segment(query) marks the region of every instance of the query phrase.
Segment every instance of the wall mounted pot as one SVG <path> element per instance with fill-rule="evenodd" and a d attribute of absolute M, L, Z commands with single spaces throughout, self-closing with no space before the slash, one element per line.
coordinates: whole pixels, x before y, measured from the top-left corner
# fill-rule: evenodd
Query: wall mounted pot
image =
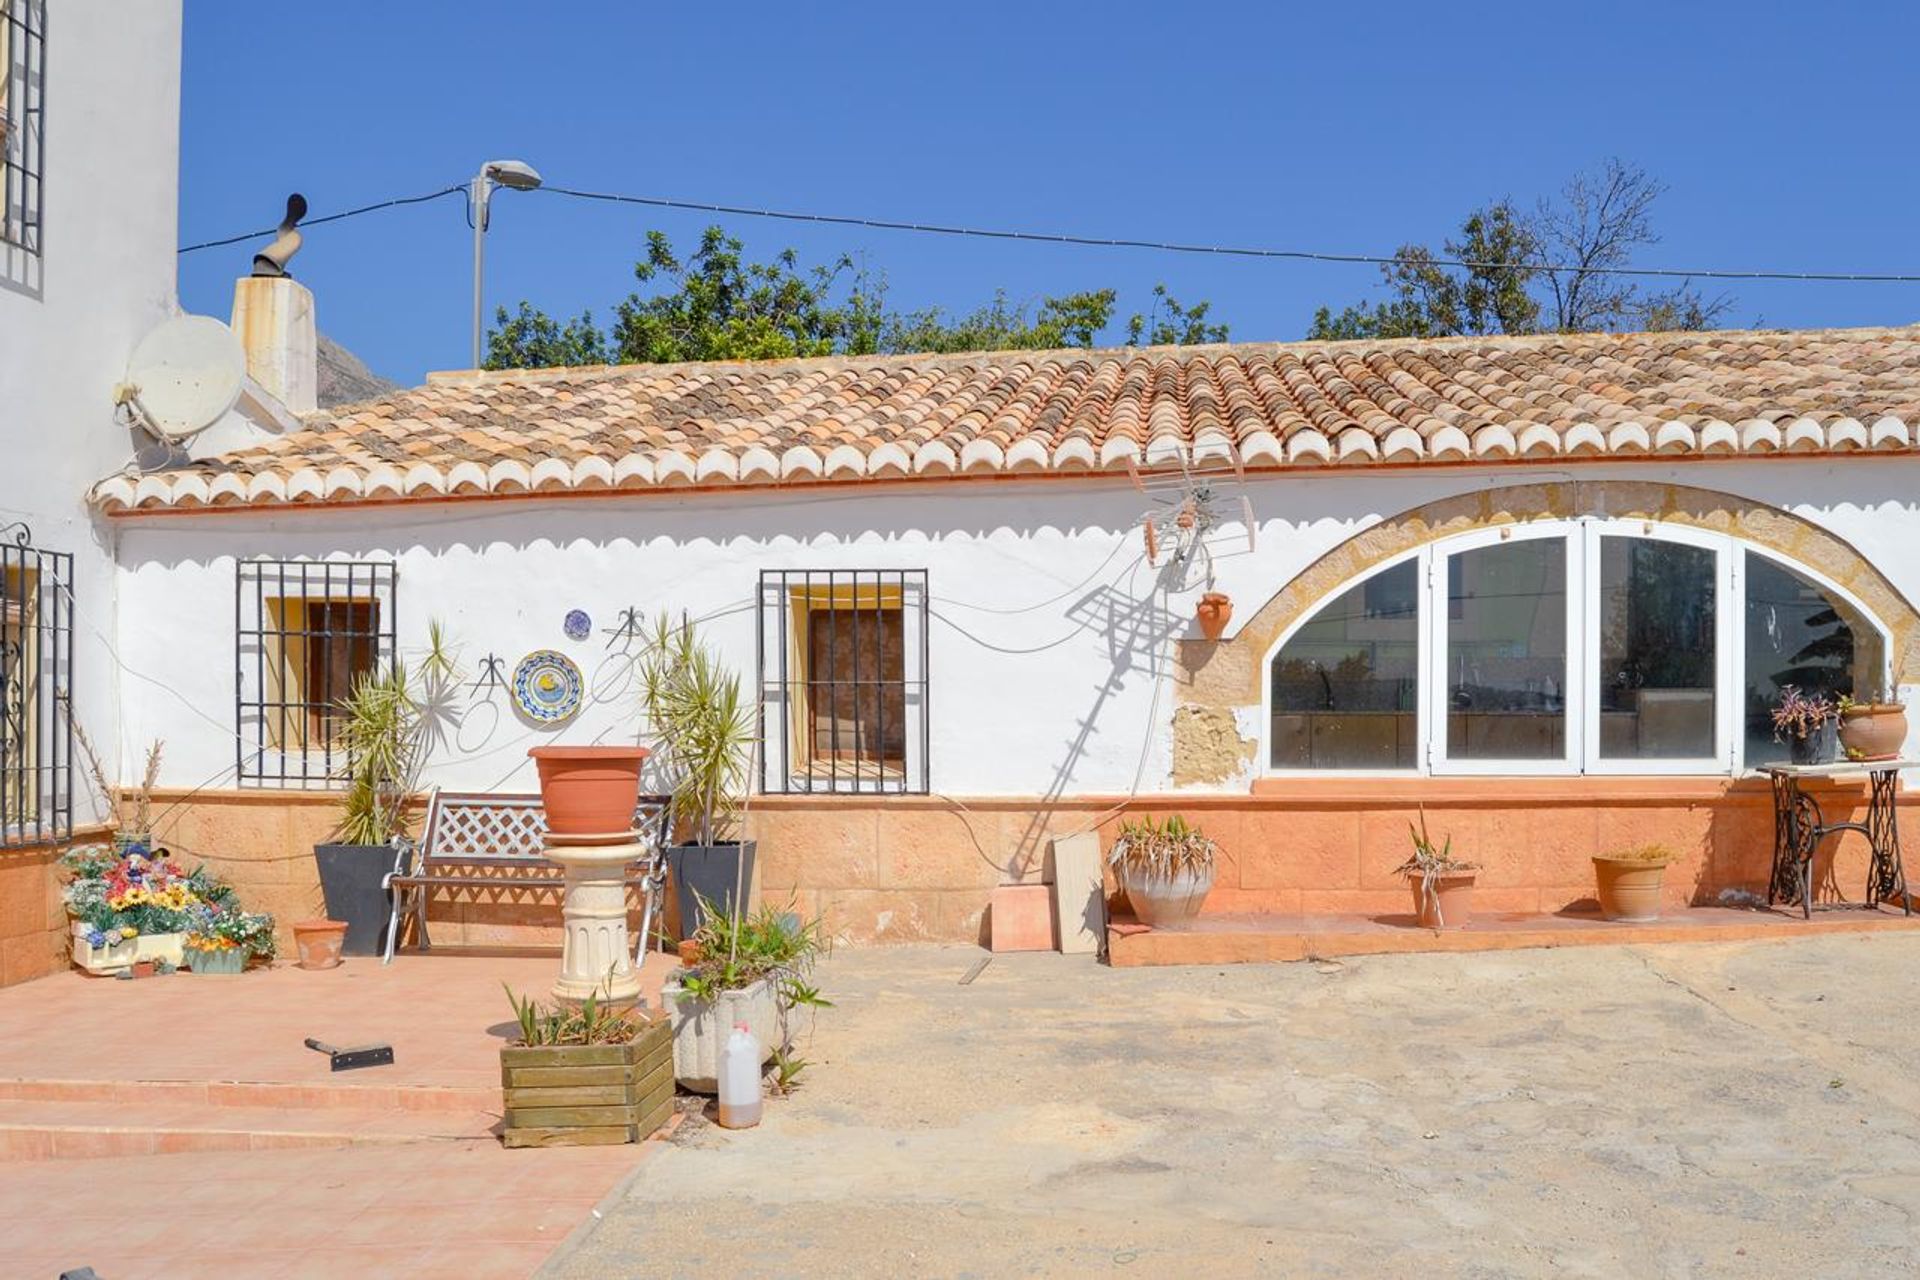
<path fill-rule="evenodd" d="M 1842 712 L 1838 733 L 1838 742 L 1848 760 L 1874 761 L 1898 758 L 1905 745 L 1907 734 L 1906 708 L 1901 704 L 1861 704 Z"/>
<path fill-rule="evenodd" d="M 344 953 L 361 957 L 381 954 L 391 913 L 389 892 L 382 881 L 395 869 L 396 851 L 387 845 L 319 844 L 314 849 L 328 919 L 345 924 Z"/>
<path fill-rule="evenodd" d="M 1621 859 L 1597 855 L 1592 859 L 1595 868 L 1597 895 L 1602 914 L 1608 920 L 1632 922 L 1652 921 L 1659 917 L 1664 870 L 1670 864 L 1665 860 Z"/>
<path fill-rule="evenodd" d="M 346 922 L 335 920 L 308 920 L 296 922 L 291 926 L 294 934 L 299 967 L 314 970 L 337 967 L 341 962 L 342 948 L 350 926 Z"/>
<path fill-rule="evenodd" d="M 1156 929 L 1176 928 L 1189 923 L 1199 912 L 1215 881 L 1215 870 L 1210 866 L 1203 871 L 1187 870 L 1164 878 L 1123 863 L 1114 869 L 1133 913 L 1140 922 Z"/>
<path fill-rule="evenodd" d="M 1196 617 L 1206 639 L 1216 641 L 1221 638 L 1230 622 L 1233 610 L 1230 597 L 1221 592 L 1209 591 L 1203 595 L 1196 608 Z"/>
<path fill-rule="evenodd" d="M 757 841 L 748 841 L 705 846 L 694 844 L 672 845 L 666 851 L 679 914 L 681 940 L 690 939 L 700 924 L 699 899 L 704 899 L 725 915 L 734 913 L 736 878 L 745 895 L 751 894 Z"/>
<path fill-rule="evenodd" d="M 639 746 L 544 746 L 530 749 L 528 753 L 536 762 L 548 831 L 564 835 L 623 835 L 632 829 L 639 796 L 641 767 L 650 750 Z"/>
<path fill-rule="evenodd" d="M 1407 878 L 1414 899 L 1416 922 L 1420 927 L 1436 929 L 1452 929 L 1464 927 L 1472 918 L 1472 895 L 1477 875 L 1475 871 L 1442 873 L 1433 877 L 1430 882 L 1420 872 L 1409 872 Z"/>

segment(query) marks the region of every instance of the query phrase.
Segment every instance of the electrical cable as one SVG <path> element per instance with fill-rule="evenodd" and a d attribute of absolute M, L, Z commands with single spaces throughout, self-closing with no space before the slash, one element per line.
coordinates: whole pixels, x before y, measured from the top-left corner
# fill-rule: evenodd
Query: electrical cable
<path fill-rule="evenodd" d="M 466 183 L 462 183 L 425 194 L 391 199 L 328 215 L 303 219 L 299 225 L 301 229 L 352 218 L 364 214 L 392 208 L 429 202 L 453 193 L 467 191 Z M 278 234 L 277 226 L 203 242 L 179 248 L 176 253 L 183 255 L 210 248 L 225 246 Z"/>

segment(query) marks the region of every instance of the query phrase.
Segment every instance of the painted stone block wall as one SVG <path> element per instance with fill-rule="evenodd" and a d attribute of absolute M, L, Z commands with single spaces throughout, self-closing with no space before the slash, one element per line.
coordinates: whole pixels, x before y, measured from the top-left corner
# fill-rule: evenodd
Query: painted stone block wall
<path fill-rule="evenodd" d="M 60 851 L 46 846 L 0 851 L 0 988 L 59 971 L 67 964 L 69 931 L 61 895 L 57 863 Z"/>

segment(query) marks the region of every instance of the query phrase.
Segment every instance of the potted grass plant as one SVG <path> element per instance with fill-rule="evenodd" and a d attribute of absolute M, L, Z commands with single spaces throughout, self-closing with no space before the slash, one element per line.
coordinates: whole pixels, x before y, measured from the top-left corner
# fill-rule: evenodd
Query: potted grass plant
<path fill-rule="evenodd" d="M 397 840 L 404 837 L 408 810 L 418 791 L 421 773 L 434 745 L 444 736 L 460 674 L 440 622 L 430 622 L 427 651 L 416 667 L 397 660 L 389 667 L 362 673 L 341 703 L 341 737 L 347 762 L 347 785 L 336 839 L 313 847 L 328 918 L 345 924 L 344 954 L 366 956 L 380 953 L 390 907 L 385 879 L 397 869 Z"/>
<path fill-rule="evenodd" d="M 732 1028 L 744 1023 L 762 1047 L 762 1062 L 780 1060 L 786 1079 L 791 1039 L 790 1017 L 793 1009 L 831 1007 L 811 981 L 811 970 L 828 947 L 817 920 L 803 921 L 795 910 L 764 907 L 747 914 L 725 912 L 703 898 L 697 904 L 701 922 L 694 935 L 699 959 L 662 990 L 673 1024 L 675 1074 L 681 1085 L 695 1092 L 716 1093 L 720 1050 Z"/>
<path fill-rule="evenodd" d="M 1417 825 L 1408 827 L 1414 851 L 1394 872 L 1406 877 L 1414 898 L 1416 922 L 1421 927 L 1438 929 L 1462 927 L 1470 921 L 1472 913 L 1472 894 L 1477 878 L 1478 865 L 1459 859 L 1452 854 L 1450 833 L 1442 845 L 1436 846 L 1430 837 L 1422 807 Z"/>
<path fill-rule="evenodd" d="M 1672 850 L 1661 844 L 1647 844 L 1615 853 L 1594 856 L 1597 896 L 1602 914 L 1608 920 L 1638 922 L 1655 920 L 1659 917 L 1664 870 L 1675 859 Z"/>
<path fill-rule="evenodd" d="M 1107 857 L 1138 921 L 1153 928 L 1168 928 L 1191 921 L 1198 913 L 1216 878 L 1217 843 L 1177 813 L 1157 822 L 1149 818 L 1124 821 Z"/>
<path fill-rule="evenodd" d="M 728 669 L 687 623 L 674 623 L 664 612 L 654 620 L 639 665 L 643 712 L 656 744 L 652 759 L 663 788 L 671 794 L 669 869 L 674 883 L 682 940 L 692 939 L 702 924 L 702 903 L 722 916 L 737 917 L 752 883 L 757 844 L 739 831 L 755 738 L 755 715 L 742 690 L 738 674 Z"/>
<path fill-rule="evenodd" d="M 649 1017 L 622 1006 L 611 1006 L 590 995 L 578 1004 L 543 1006 L 507 990 L 518 1032 L 514 1042 L 501 1050 L 504 1114 L 502 1141 L 506 1147 L 619 1144 L 643 1140 L 661 1127 L 673 1113 L 674 1071 L 671 1028 L 665 1018 Z"/>

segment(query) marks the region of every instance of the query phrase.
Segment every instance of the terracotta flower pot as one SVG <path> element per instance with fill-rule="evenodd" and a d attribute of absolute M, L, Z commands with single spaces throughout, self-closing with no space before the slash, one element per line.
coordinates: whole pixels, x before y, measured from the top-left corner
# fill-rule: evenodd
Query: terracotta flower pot
<path fill-rule="evenodd" d="M 348 926 L 344 921 L 322 920 L 307 920 L 293 923 L 299 967 L 312 970 L 328 969 L 339 966 Z"/>
<path fill-rule="evenodd" d="M 649 749 L 637 746 L 547 746 L 532 748 L 528 754 L 536 761 L 548 830 L 561 835 L 616 835 L 631 831 L 639 794 L 641 768 Z"/>
<path fill-rule="evenodd" d="M 1905 745 L 1907 734 L 1906 708 L 1900 704 L 1873 704 L 1856 706 L 1842 713 L 1838 734 L 1840 746 L 1848 759 L 1873 761 L 1897 758 Z"/>
<path fill-rule="evenodd" d="M 1407 877 L 1414 902 L 1417 923 L 1420 927 L 1453 929 L 1463 927 L 1472 919 L 1472 895 L 1477 875 L 1475 870 L 1442 874 L 1433 878 L 1430 893 L 1423 875 L 1411 871 Z"/>
<path fill-rule="evenodd" d="M 1196 607 L 1196 616 L 1204 636 L 1211 641 L 1219 640 L 1230 622 L 1232 615 L 1232 601 L 1225 593 L 1211 591 L 1204 594 Z"/>
<path fill-rule="evenodd" d="M 1659 917 L 1664 870 L 1669 864 L 1666 860 L 1623 859 L 1596 855 L 1592 858 L 1596 876 L 1597 895 L 1603 916 L 1609 920 L 1638 922 L 1655 920 Z"/>

